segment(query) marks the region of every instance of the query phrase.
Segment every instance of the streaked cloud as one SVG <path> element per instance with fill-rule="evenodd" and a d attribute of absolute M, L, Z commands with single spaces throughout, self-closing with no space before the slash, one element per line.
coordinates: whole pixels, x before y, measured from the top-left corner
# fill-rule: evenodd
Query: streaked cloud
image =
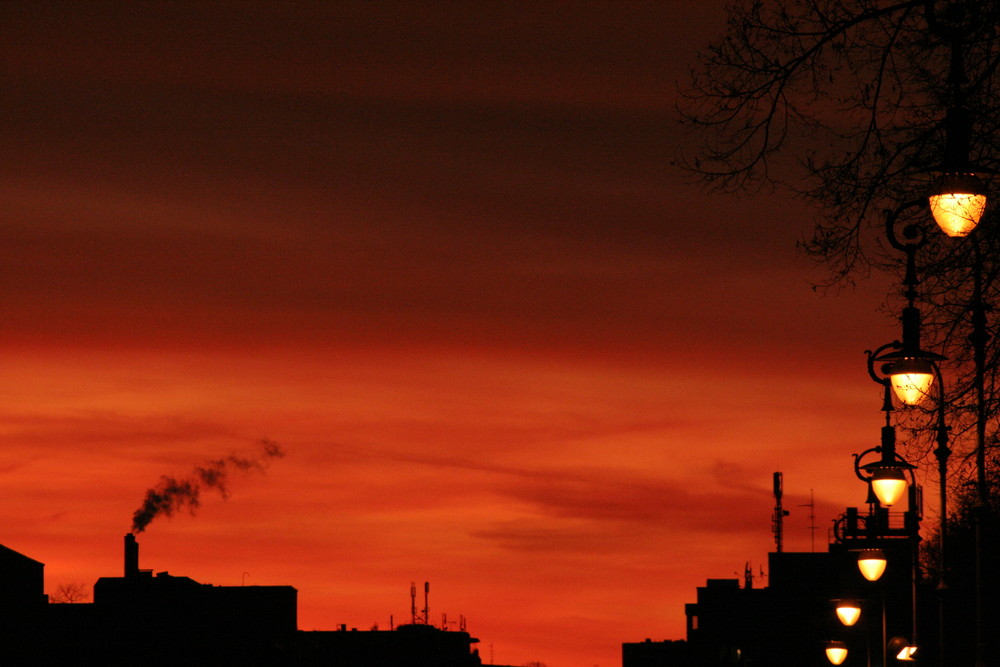
<path fill-rule="evenodd" d="M 343 2 L 83 3 L 0 3 L 0 78 L 6 83 L 0 137 L 0 298 L 0 504 L 7 545 L 45 562 L 49 588 L 119 572 L 121 539 L 146 488 L 264 438 L 275 439 L 289 452 L 279 467 L 188 514 L 157 521 L 141 538 L 143 565 L 213 583 L 291 584 L 300 590 L 300 624 L 309 629 L 407 620 L 409 581 L 432 580 L 436 608 L 464 614 L 500 663 L 615 664 L 623 641 L 683 635 L 683 606 L 707 577 L 740 576 L 747 560 L 762 563 L 770 546 L 771 472 L 785 470 L 788 546 L 809 549 L 809 494 L 820 527 L 859 495 L 848 455 L 874 444 L 881 419 L 860 353 L 888 329 L 877 310 L 882 286 L 820 299 L 807 286 L 814 269 L 793 251 L 808 212 L 777 196 L 741 199 L 705 195 L 670 165 L 684 134 L 672 119 L 672 98 L 688 57 L 721 26 L 722 5 L 648 2 L 511 3 Z"/>

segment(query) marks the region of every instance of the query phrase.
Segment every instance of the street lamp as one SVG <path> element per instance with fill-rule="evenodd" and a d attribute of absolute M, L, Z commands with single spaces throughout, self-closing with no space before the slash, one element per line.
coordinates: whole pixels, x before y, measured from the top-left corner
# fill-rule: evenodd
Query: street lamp
<path fill-rule="evenodd" d="M 917 647 L 907 639 L 902 637 L 897 636 L 892 638 L 888 644 L 889 654 L 895 656 L 898 661 L 916 661 L 915 655 L 917 651 Z"/>
<path fill-rule="evenodd" d="M 946 624 L 945 599 L 947 567 L 946 553 L 947 531 L 947 474 L 948 460 L 951 453 L 949 446 L 949 430 L 945 418 L 946 409 L 944 384 L 939 365 L 935 362 L 930 362 L 929 366 L 937 380 L 937 393 L 935 410 L 937 414 L 936 437 L 937 446 L 933 452 L 938 462 L 939 502 L 938 563 L 939 574 L 938 587 L 939 639 L 940 665 L 946 665 Z M 900 657 L 899 660 L 913 660 L 912 657 Z M 875 485 L 874 474 L 872 484 Z"/>
<path fill-rule="evenodd" d="M 843 641 L 829 641 L 825 648 L 825 654 L 830 663 L 834 665 L 841 665 L 846 659 L 848 652 L 846 645 Z"/>
<path fill-rule="evenodd" d="M 958 228 L 955 235 L 939 222 L 946 234 L 953 236 L 970 235 L 985 211 L 987 201 L 984 188 L 967 178 L 975 172 L 996 174 L 996 170 L 977 167 L 970 159 L 972 124 L 965 89 L 968 79 L 965 72 L 963 51 L 968 34 L 967 30 L 976 22 L 975 14 L 966 10 L 975 7 L 977 3 L 945 3 L 946 7 L 939 15 L 933 3 L 928 3 L 926 15 L 930 28 L 948 44 L 951 48 L 948 81 L 949 92 L 945 126 L 946 131 L 943 161 L 944 176 L 963 175 L 964 182 L 937 188 L 928 195 L 933 208 L 936 194 L 947 207 L 954 207 L 967 224 Z M 971 247 L 973 258 L 973 292 L 970 306 L 972 331 L 969 337 L 973 354 L 976 427 L 977 506 L 974 513 L 975 547 L 975 666 L 986 667 L 988 650 L 983 612 L 986 594 L 984 580 L 984 513 L 988 511 L 989 495 L 985 471 L 986 427 L 988 412 L 985 393 L 986 345 L 990 337 L 986 325 L 986 305 L 983 299 L 983 260 L 978 235 L 971 235 Z"/>
<path fill-rule="evenodd" d="M 876 382 L 889 383 L 898 401 L 908 406 L 915 406 L 925 400 L 936 380 L 937 448 L 933 451 L 938 463 L 940 504 L 939 523 L 940 574 L 939 583 L 939 633 L 941 664 L 946 664 L 944 591 L 947 587 L 945 581 L 945 550 L 947 523 L 947 464 L 950 453 L 948 429 L 945 422 L 945 392 L 939 364 L 945 357 L 922 350 L 920 346 L 920 315 L 914 304 L 918 283 L 915 267 L 915 253 L 927 241 L 922 226 L 908 223 L 903 229 L 901 241 L 896 235 L 896 221 L 903 211 L 923 204 L 911 200 L 886 215 L 886 232 L 890 245 L 906 253 L 905 296 L 909 302 L 902 312 L 903 341 L 884 346 L 869 356 L 869 373 Z M 968 226 L 964 233 L 953 233 L 942 220 L 938 206 L 948 189 L 953 193 L 982 193 L 982 186 L 975 177 L 959 178 L 953 176 L 939 179 L 935 195 L 930 197 L 931 211 L 939 225 L 950 236 L 964 236 L 978 223 L 983 210 L 958 212 Z M 880 501 L 891 500 L 893 495 L 905 491 L 905 476 L 901 470 L 885 467 L 873 471 L 870 482 Z M 978 244 L 973 236 L 974 272 L 973 324 L 977 332 L 985 331 L 985 317 L 981 294 L 981 260 Z M 969 338 L 976 350 L 977 434 L 980 446 L 983 440 L 982 361 L 985 335 L 978 333 Z M 949 112 L 949 161 L 962 160 L 960 153 L 968 147 L 955 146 L 953 139 L 967 133 L 967 120 L 960 111 Z M 884 362 L 882 370 L 886 377 L 882 378 L 875 373 L 874 362 Z M 883 408 L 887 413 L 893 409 L 887 390 Z M 985 207 L 985 196 L 981 196 L 980 204 Z"/>
<path fill-rule="evenodd" d="M 902 326 L 902 342 L 895 342 L 882 348 L 894 348 L 890 351 L 874 355 L 873 360 L 883 362 L 889 383 L 897 399 L 904 405 L 913 406 L 920 404 L 928 395 L 936 377 L 935 364 L 946 359 L 944 356 L 920 348 L 920 312 L 912 303 L 917 293 L 911 286 L 906 293 L 909 299 L 909 305 L 903 308 L 901 320 Z"/>
<path fill-rule="evenodd" d="M 861 573 L 868 581 L 877 581 L 882 575 L 886 569 L 887 561 L 885 554 L 881 549 L 865 549 L 860 552 L 858 559 L 858 566 Z"/>
<path fill-rule="evenodd" d="M 897 503 L 905 493 L 907 488 L 907 481 L 902 469 L 897 466 L 875 468 L 871 478 L 871 485 L 874 493 L 883 506 L 891 506 Z"/>
<path fill-rule="evenodd" d="M 968 235 L 979 223 L 985 211 L 987 198 L 982 182 L 974 173 L 951 172 L 943 174 L 936 180 L 929 196 L 929 203 L 932 216 L 944 233 L 951 237 L 963 237 Z"/>
<path fill-rule="evenodd" d="M 853 600 L 838 600 L 836 607 L 836 614 L 841 623 L 846 626 L 854 626 L 860 618 L 861 610 L 859 603 Z"/>
<path fill-rule="evenodd" d="M 976 413 L 975 448 L 977 476 L 977 511 L 973 514 L 975 535 L 975 665 L 979 667 L 986 666 L 987 643 L 983 617 L 983 607 L 986 595 L 984 587 L 983 514 L 988 505 L 988 488 L 986 480 L 986 434 L 987 408 L 985 391 L 986 359 L 986 345 L 990 337 L 987 329 L 986 312 L 988 308 L 983 299 L 983 260 L 978 235 L 971 235 L 973 292 L 970 307 L 972 331 L 968 338 L 972 348 L 974 371 L 973 383 Z M 969 186 L 962 188 L 956 186 L 950 189 L 964 197 L 953 199 L 956 212 L 945 223 L 935 215 L 935 220 L 948 236 L 958 237 L 970 235 L 985 211 L 986 197 L 980 183 L 976 196 L 971 194 L 975 187 L 969 179 Z M 944 490 L 948 450 L 946 433 L 942 417 L 939 427 L 939 446 L 935 453 L 938 457 L 942 491 L 942 517 L 941 540 L 943 570 L 945 500 Z M 960 110 L 949 109 L 949 143 L 953 130 L 960 136 L 968 131 L 968 122 Z M 953 128 L 951 118 L 953 111 L 958 114 L 960 123 Z M 943 415 L 943 392 L 940 398 L 939 413 Z M 934 194 L 929 201 L 934 212 Z M 960 223 L 961 227 L 949 227 L 954 223 Z M 942 665 L 945 652 L 942 645 Z M 958 204 L 963 201 L 961 211 Z M 967 157 L 967 144 L 964 148 Z"/>
<path fill-rule="evenodd" d="M 914 356 L 906 356 L 891 364 L 889 376 L 891 385 L 895 395 L 904 405 L 913 406 L 919 404 L 928 394 L 935 378 L 933 367 L 930 361 L 926 358 Z"/>
<path fill-rule="evenodd" d="M 875 377 L 872 367 L 873 360 L 885 363 L 889 383 L 898 400 L 905 405 L 917 405 L 926 397 L 935 379 L 934 363 L 944 360 L 944 356 L 921 349 L 920 340 L 920 313 L 914 304 L 917 295 L 916 287 L 919 283 L 916 273 L 915 253 L 927 242 L 926 234 L 921 226 L 909 223 L 902 228 L 902 241 L 896 233 L 897 218 L 907 209 L 925 205 L 921 199 L 905 203 L 886 215 L 886 234 L 891 245 L 906 254 L 906 271 L 903 283 L 906 289 L 904 295 L 908 302 L 901 315 L 902 331 L 902 341 L 885 346 L 879 350 L 893 349 L 886 352 L 877 352 L 869 357 L 869 372 L 877 382 L 885 382 L 882 378 Z"/>
<path fill-rule="evenodd" d="M 859 455 L 855 455 L 855 467 L 858 477 L 869 484 L 871 490 L 880 505 L 887 507 L 893 506 L 902 498 L 906 491 L 908 483 L 905 472 L 916 468 L 895 452 L 894 444 L 895 432 L 893 426 L 884 426 L 882 430 L 882 446 L 869 449 Z M 870 452 L 881 452 L 880 460 L 859 466 L 860 459 Z M 861 474 L 861 470 L 867 471 L 868 476 Z"/>
<path fill-rule="evenodd" d="M 987 201 L 986 190 L 976 174 L 976 168 L 970 160 L 972 125 L 971 115 L 967 107 L 964 86 L 968 81 L 965 71 L 963 48 L 970 17 L 959 8 L 950 6 L 944 15 L 936 16 L 931 3 L 927 15 L 932 28 L 950 45 L 950 56 L 948 81 L 949 97 L 945 120 L 945 141 L 941 173 L 927 195 L 932 215 L 944 233 L 952 237 L 966 237 L 979 223 L 985 211 Z"/>
<path fill-rule="evenodd" d="M 892 342 L 873 351 L 867 351 L 869 376 L 883 387 L 883 409 L 885 418 L 880 446 L 855 455 L 854 467 L 857 476 L 869 484 L 870 493 L 884 506 L 889 507 L 899 501 L 907 490 L 907 472 L 913 482 L 913 466 L 895 451 L 895 429 L 891 421 L 891 414 L 894 410 L 892 399 L 892 372 L 894 366 L 903 360 L 894 360 L 883 365 L 881 377 L 875 370 L 875 361 L 891 360 L 908 347 L 907 343 Z M 913 345 L 919 334 L 919 321 L 912 305 L 915 294 L 913 287 L 917 284 L 912 267 L 914 246 L 907 250 L 909 268 L 907 277 L 909 306 L 904 312 L 904 340 L 909 342 L 911 349 L 919 349 L 919 345 Z M 886 567 L 885 555 L 877 550 L 865 550 L 860 554 L 858 564 L 863 576 L 871 582 L 880 578 Z M 917 619 L 917 594 L 916 589 L 918 574 L 917 542 L 913 541 L 911 590 L 912 594 L 913 636 L 916 637 Z M 890 651 L 886 642 L 886 624 L 885 591 L 883 590 L 882 624 L 883 628 L 883 667 L 890 652 L 902 660 L 911 660 L 915 647 L 908 653 L 902 649 Z M 920 352 L 927 355 L 926 361 L 932 378 L 941 376 L 935 361 L 941 356 Z M 873 452 L 881 454 L 878 461 L 866 464 L 861 463 L 864 456 Z M 945 444 L 936 452 L 942 462 L 947 456 L 947 433 L 944 429 Z M 939 400 L 940 423 L 943 428 L 943 400 Z M 912 527 L 911 539 L 917 540 L 918 523 Z M 915 511 L 915 493 L 910 500 L 910 512 Z M 943 397 L 943 382 L 938 381 L 939 396 Z M 897 352 L 884 352 L 891 349 Z"/>
<path fill-rule="evenodd" d="M 882 428 L 880 445 L 854 455 L 854 466 L 857 477 L 868 484 L 880 504 L 889 507 L 897 503 L 905 493 L 907 486 L 906 472 L 916 468 L 896 452 L 895 445 L 896 436 L 894 427 L 891 423 L 890 413 L 894 410 L 891 397 L 890 383 L 887 378 L 879 376 L 874 370 L 873 363 L 881 351 L 897 344 L 892 343 L 883 346 L 874 352 L 868 351 L 869 374 L 873 380 L 883 385 L 884 389 L 883 404 L 882 408 L 885 413 L 885 423 Z M 863 457 L 872 453 L 880 454 L 878 461 L 862 464 Z"/>

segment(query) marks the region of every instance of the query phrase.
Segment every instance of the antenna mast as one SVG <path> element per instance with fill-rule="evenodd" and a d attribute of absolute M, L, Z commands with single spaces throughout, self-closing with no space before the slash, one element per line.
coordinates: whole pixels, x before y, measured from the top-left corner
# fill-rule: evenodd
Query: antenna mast
<path fill-rule="evenodd" d="M 809 527 L 811 539 L 811 552 L 815 552 L 815 533 L 817 529 L 815 522 L 815 511 L 814 490 L 810 488 L 810 502 L 799 506 L 802 507 L 809 507 L 810 509 L 809 515 L 810 523 Z"/>
<path fill-rule="evenodd" d="M 782 505 L 783 485 L 781 472 L 773 472 L 773 493 L 775 500 L 775 505 L 772 518 L 772 529 L 775 540 L 777 553 L 782 553 L 783 549 L 783 521 L 784 517 L 789 515 L 789 512 L 783 509 Z"/>
<path fill-rule="evenodd" d="M 416 598 L 416 587 L 415 582 L 411 582 L 411 587 L 410 591 L 411 597 L 411 624 L 417 624 Z"/>
<path fill-rule="evenodd" d="M 430 585 L 429 582 L 425 581 L 424 588 L 424 599 L 423 620 L 423 624 L 429 624 L 429 606 L 428 602 Z"/>
<path fill-rule="evenodd" d="M 424 582 L 424 606 L 419 615 L 416 606 L 416 602 L 417 590 L 415 582 L 411 582 L 411 587 L 410 591 L 411 599 L 411 623 L 415 625 L 420 624 L 429 625 L 429 610 L 428 599 L 430 586 L 429 582 Z"/>

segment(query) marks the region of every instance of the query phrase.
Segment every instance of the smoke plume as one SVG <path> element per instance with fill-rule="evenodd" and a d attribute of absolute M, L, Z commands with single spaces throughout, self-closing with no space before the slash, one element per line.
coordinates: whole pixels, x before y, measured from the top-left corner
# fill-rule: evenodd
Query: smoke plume
<path fill-rule="evenodd" d="M 155 517 L 162 515 L 169 517 L 179 510 L 186 508 L 193 514 L 200 505 L 200 494 L 202 489 L 215 489 L 225 499 L 229 496 L 228 485 L 230 472 L 234 470 L 242 472 L 265 472 L 272 459 L 284 457 L 284 451 L 277 443 L 265 439 L 258 442 L 262 452 L 252 458 L 230 455 L 224 458 L 210 461 L 194 468 L 191 474 L 181 479 L 164 475 L 156 486 L 147 490 L 142 506 L 134 512 L 131 533 L 141 533 Z"/>

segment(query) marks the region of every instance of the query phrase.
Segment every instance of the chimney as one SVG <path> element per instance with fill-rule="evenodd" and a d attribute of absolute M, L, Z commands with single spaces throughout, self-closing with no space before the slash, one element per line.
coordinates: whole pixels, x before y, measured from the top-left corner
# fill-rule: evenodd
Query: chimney
<path fill-rule="evenodd" d="M 139 554 L 138 552 L 139 548 L 134 534 L 130 532 L 125 535 L 124 540 L 124 575 L 126 578 L 139 576 Z"/>

